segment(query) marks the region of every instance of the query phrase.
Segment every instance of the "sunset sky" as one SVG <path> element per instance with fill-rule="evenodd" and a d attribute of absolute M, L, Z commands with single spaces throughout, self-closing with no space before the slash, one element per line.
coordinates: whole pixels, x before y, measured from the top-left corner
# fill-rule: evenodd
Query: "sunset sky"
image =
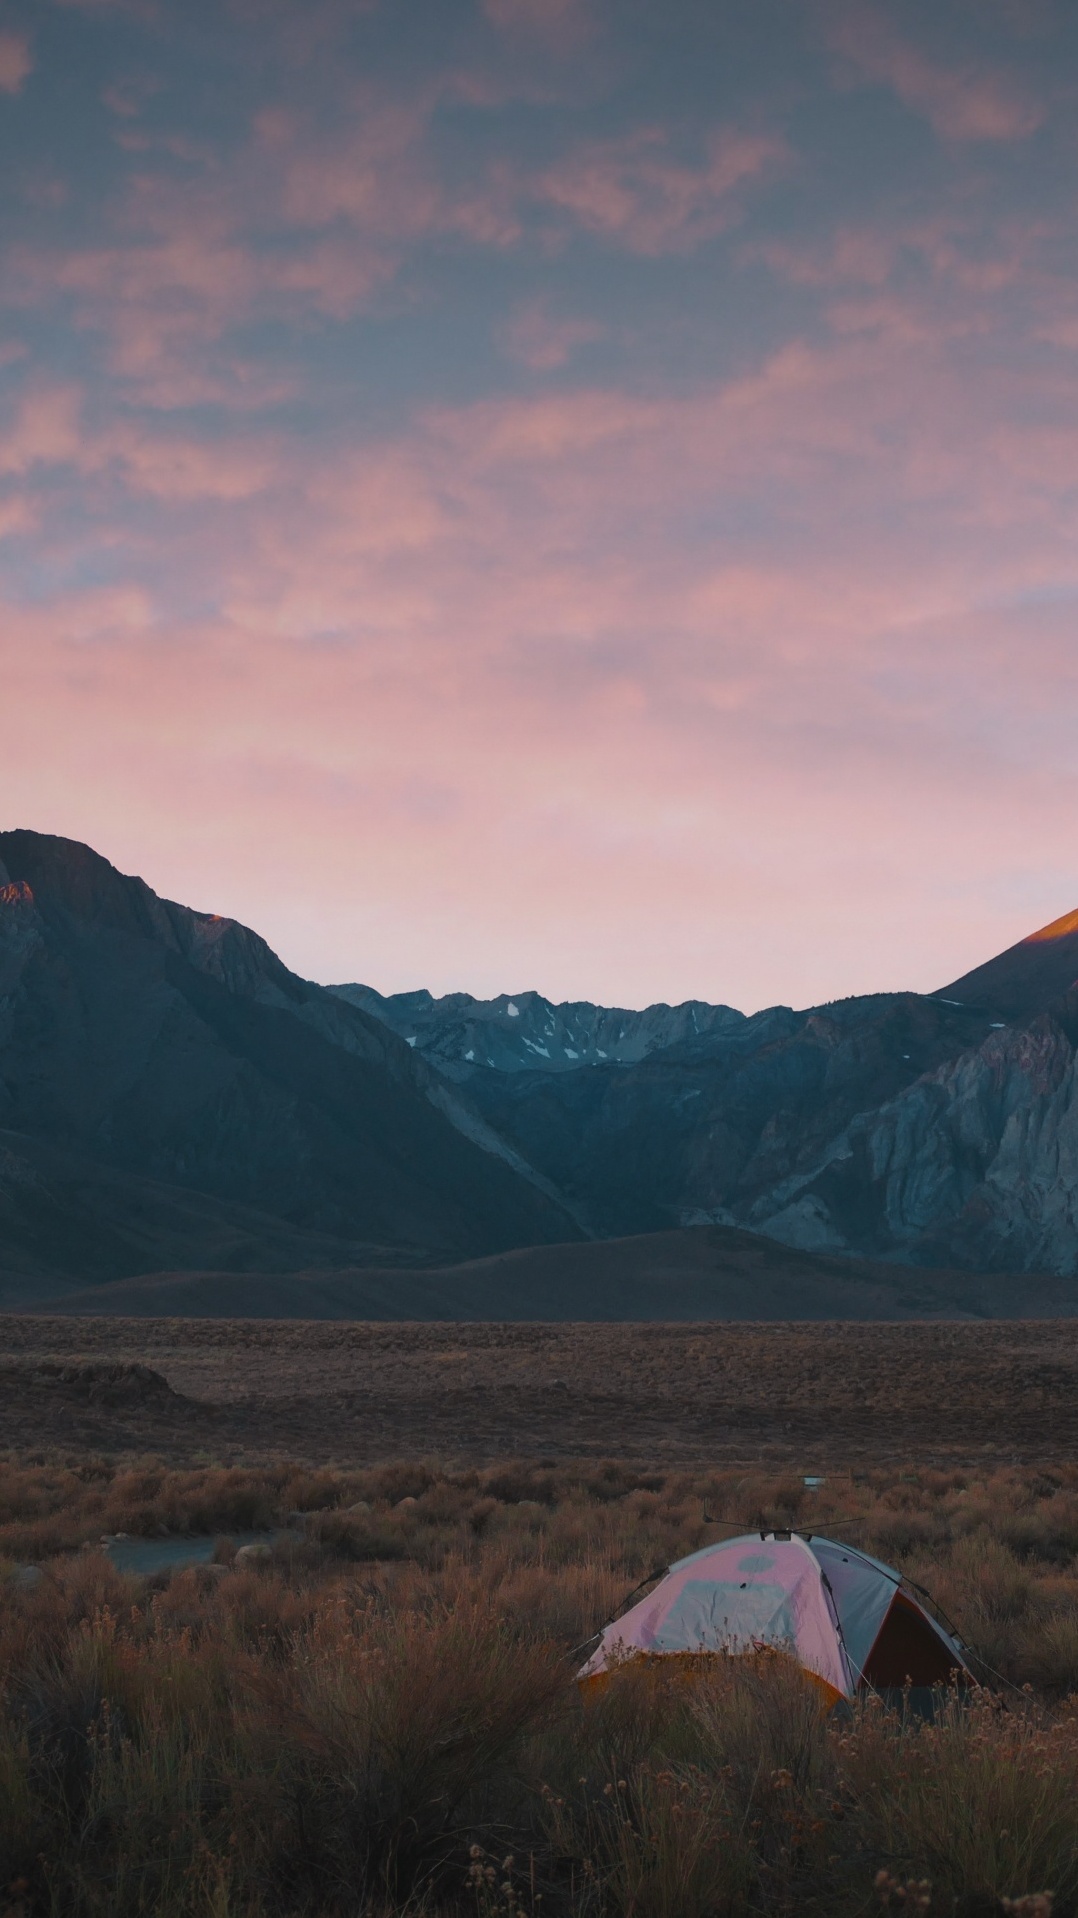
<path fill-rule="evenodd" d="M 0 823 L 79 837 L 170 896 L 253 923 L 302 974 L 398 989 L 525 991 L 635 1005 L 695 996 L 751 1008 L 900 986 L 932 989 L 1078 902 L 1078 6 L 1063 0 L 270 0 L 13 0 L 0 9 Z"/>

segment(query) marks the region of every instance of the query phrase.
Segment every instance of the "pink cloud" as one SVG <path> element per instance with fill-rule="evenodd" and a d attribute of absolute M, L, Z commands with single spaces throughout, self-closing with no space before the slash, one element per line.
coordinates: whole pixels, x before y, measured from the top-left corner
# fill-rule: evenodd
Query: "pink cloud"
<path fill-rule="evenodd" d="M 34 388 L 23 395 L 14 412 L 14 416 L 0 438 L 0 472 L 11 475 L 25 473 L 39 465 L 84 465 L 84 451 L 80 427 L 80 395 L 75 387 L 54 385 Z"/>
<path fill-rule="evenodd" d="M 57 295 L 73 300 L 78 325 L 101 332 L 109 342 L 112 369 L 149 404 L 172 408 L 211 400 L 232 408 L 271 404 L 288 390 L 278 375 L 266 375 L 229 350 L 222 356 L 218 349 L 224 335 L 255 312 L 295 318 L 311 312 L 342 317 L 360 308 L 393 273 L 394 261 L 385 254 L 337 237 L 314 236 L 281 253 L 270 253 L 239 234 L 211 206 L 192 203 L 170 217 L 164 207 L 145 233 L 126 242 L 53 254 L 21 248 L 7 255 L 2 287 L 9 306 L 38 307 Z"/>
<path fill-rule="evenodd" d="M 122 125 L 114 137 L 139 155 L 115 204 L 88 244 L 64 247 L 40 239 L 10 249 L 0 269 L 0 294 L 7 305 L 29 312 L 63 300 L 77 327 L 104 337 L 111 371 L 143 404 L 168 409 L 214 402 L 235 411 L 273 403 L 286 395 L 287 382 L 260 371 L 229 345 L 229 337 L 253 317 L 296 326 L 315 318 L 342 322 L 382 301 L 407 259 L 429 241 L 451 236 L 484 248 L 511 249 L 521 239 L 524 213 L 536 206 L 641 255 L 688 250 L 738 218 L 742 190 L 781 163 L 783 151 L 773 137 L 728 129 L 715 133 L 695 166 L 676 159 L 661 128 L 578 151 L 536 175 L 493 153 L 470 179 L 450 182 L 431 146 L 431 122 L 443 97 L 459 94 L 461 75 L 449 73 L 408 99 L 354 91 L 344 121 L 328 133 L 306 113 L 279 104 L 254 114 L 249 139 L 226 159 L 137 121 L 152 80 L 117 81 L 105 98 Z M 502 336 L 508 353 L 537 370 L 554 370 L 600 331 L 587 317 L 552 320 L 540 303 L 523 303 Z"/>
<path fill-rule="evenodd" d="M 23 35 L 10 31 L 0 31 L 0 92 L 16 95 L 33 69 L 33 61 L 28 41 Z"/>
<path fill-rule="evenodd" d="M 579 347 L 594 343 L 606 337 L 607 330 L 601 323 L 584 318 L 553 314 L 544 302 L 536 300 L 519 304 L 502 328 L 499 337 L 503 350 L 512 358 L 536 372 L 554 371 L 568 364 Z"/>
<path fill-rule="evenodd" d="M 830 42 L 861 78 L 889 87 L 910 110 L 927 119 L 940 138 L 957 141 L 1009 142 L 1028 138 L 1045 119 L 1045 107 L 1019 78 L 972 59 L 951 67 L 934 60 L 899 31 L 881 8 L 868 4 L 842 4 L 828 9 L 826 17 Z"/>
<path fill-rule="evenodd" d="M 454 77 L 409 100 L 374 100 L 359 92 L 351 103 L 349 130 L 327 138 L 316 128 L 282 112 L 261 115 L 256 126 L 277 177 L 273 192 L 282 219 L 303 228 L 325 228 L 338 221 L 382 249 L 382 257 L 396 264 L 406 246 L 431 235 L 459 234 L 481 245 L 510 245 L 521 231 L 515 204 L 520 188 L 512 168 L 493 160 L 475 184 L 449 188 L 426 146 L 431 117 L 443 92 L 456 93 L 459 83 Z"/>
<path fill-rule="evenodd" d="M 167 892 L 253 921 L 307 974 L 484 990 L 524 987 L 635 1002 L 698 993 L 748 1005 L 910 983 L 931 986 L 1071 904 L 1078 703 L 1071 614 L 1078 594 L 1074 387 L 1066 364 L 1000 353 L 989 381 L 962 360 L 963 344 L 985 319 L 984 285 L 1021 287 L 1035 318 L 1063 312 L 1049 264 L 1059 233 L 979 234 L 945 216 L 770 256 L 786 277 L 824 290 L 831 333 L 791 340 L 739 374 L 674 393 L 602 384 L 423 410 L 393 432 L 308 437 L 233 414 L 214 440 L 163 419 L 85 410 L 73 385 L 30 386 L 0 433 L 11 496 L 0 503 L 0 530 L 24 531 L 40 577 L 66 577 L 72 550 L 42 506 L 49 494 L 92 515 L 95 564 L 115 565 L 116 583 L 0 608 L 0 682 L 20 725 L 5 734 L 0 790 L 3 817 L 84 836 Z M 421 119 L 382 128 L 382 152 L 400 140 L 401 172 L 381 197 L 355 132 L 310 153 L 282 115 L 256 135 L 261 178 L 137 183 L 110 244 L 23 263 L 31 296 L 65 292 L 84 324 L 106 328 L 118 370 L 160 405 L 231 386 L 227 330 L 246 315 L 349 312 L 393 271 L 393 219 L 417 235 L 463 216 L 428 186 Z M 685 168 L 656 142 L 591 150 L 601 187 L 564 217 L 657 256 L 727 215 L 738 172 Z M 505 344 L 541 372 L 586 342 L 550 305 L 521 305 Z M 291 193 L 288 243 L 265 261 L 257 237 Z M 167 571 L 196 584 L 199 613 L 184 617 Z M 654 165 L 679 177 L 644 188 L 638 169 Z"/>
<path fill-rule="evenodd" d="M 1015 351 L 1025 325 L 1038 337 L 1066 344 L 1066 324 L 1074 294 L 1065 262 L 1075 242 L 1074 222 L 1058 214 L 987 224 L 982 211 L 959 203 L 929 217 L 867 227 L 841 227 L 820 241 L 769 241 L 744 247 L 746 261 L 764 261 L 780 280 L 820 291 L 820 316 L 838 334 L 869 332 L 889 336 L 898 347 L 918 339 L 938 343 L 994 335 Z M 1019 295 L 1024 316 L 1017 321 L 1000 296 Z"/>
<path fill-rule="evenodd" d="M 148 404 L 169 407 L 212 401 L 230 406 L 266 405 L 283 396 L 279 380 L 258 373 L 220 345 L 228 333 L 254 316 L 295 323 L 313 315 L 341 321 L 371 306 L 392 282 L 409 250 L 432 235 L 457 234 L 477 245 L 503 247 L 517 239 L 519 183 L 495 165 L 474 185 L 450 192 L 424 149 L 434 95 L 414 105 L 356 102 L 352 129 L 329 140 L 283 109 L 267 110 L 255 117 L 251 141 L 225 169 L 202 150 L 184 151 L 187 173 L 158 172 L 150 162 L 131 174 L 102 240 L 66 250 L 28 243 L 8 251 L 0 276 L 0 294 L 9 306 L 33 309 L 59 297 L 73 303 L 76 325 L 101 332 L 109 341 L 112 370 Z M 172 144 L 161 135 L 121 135 L 151 155 Z"/>
<path fill-rule="evenodd" d="M 247 499 L 267 489 L 277 465 L 269 448 L 233 440 L 222 445 L 200 442 L 185 435 L 155 435 L 133 428 L 117 427 L 109 432 L 100 451 L 118 468 L 125 487 L 137 496 L 170 501 L 188 500 L 231 502 Z"/>
<path fill-rule="evenodd" d="M 40 515 L 29 499 L 24 496 L 19 496 L 5 500 L 0 499 L 0 540 L 19 534 L 26 534 L 35 528 L 40 522 Z"/>
<path fill-rule="evenodd" d="M 144 74 L 130 74 L 116 80 L 104 90 L 101 96 L 102 102 L 111 113 L 124 120 L 138 119 L 154 96 L 160 91 L 161 83 L 155 76 Z"/>
<path fill-rule="evenodd" d="M 38 469 L 67 468 L 72 474 L 110 476 L 120 491 L 144 499 L 169 500 L 238 501 L 264 490 L 280 470 L 269 439 L 243 441 L 234 435 L 218 445 L 172 431 L 155 430 L 120 419 L 96 429 L 85 426 L 81 391 L 76 386 L 33 386 L 15 407 L 0 439 L 0 476 L 26 476 Z"/>
<path fill-rule="evenodd" d="M 654 126 L 623 139 L 585 148 L 552 167 L 535 185 L 535 196 L 575 219 L 582 227 L 642 254 L 659 254 L 687 249 L 724 230 L 738 217 L 737 189 L 772 172 L 786 157 L 782 144 L 772 136 L 727 129 L 712 136 L 702 165 L 686 165 L 671 157 L 666 130 Z"/>
<path fill-rule="evenodd" d="M 880 288 L 892 279 L 904 253 L 916 247 L 921 236 L 903 228 L 874 224 L 870 226 L 838 225 L 822 239 L 769 240 L 751 243 L 744 248 L 744 258 L 764 261 L 778 276 L 794 285 L 826 288 L 847 284 Z"/>
<path fill-rule="evenodd" d="M 1071 299 L 1069 311 L 1063 310 L 1057 305 L 1056 310 L 1043 318 L 1037 327 L 1038 337 L 1070 351 L 1078 350 L 1078 305 Z"/>
<path fill-rule="evenodd" d="M 587 992 L 628 1002 L 701 991 L 749 1004 L 910 981 L 937 984 L 944 953 L 986 950 L 1003 942 L 1006 916 L 973 904 L 988 834 L 996 871 L 1029 866 L 1030 828 L 1040 818 L 1037 882 L 1048 899 L 1068 856 L 1064 817 L 1076 781 L 1001 763 L 959 736 L 916 739 L 827 653 L 813 624 L 839 582 L 837 570 L 776 580 L 728 577 L 697 610 L 709 630 L 739 617 L 761 645 L 779 622 L 800 636 L 804 659 L 746 655 L 734 702 L 697 712 L 694 727 L 663 706 L 656 686 L 606 674 L 589 684 L 562 670 L 544 687 L 501 679 L 467 641 L 456 597 L 442 610 L 444 649 L 416 629 L 386 652 L 353 642 L 344 651 L 267 633 L 256 617 L 176 630 L 121 594 L 58 603 L 43 617 L 4 610 L 5 682 L 25 719 L 1 777 L 6 811 L 52 830 L 78 829 L 171 894 L 252 920 L 308 975 L 369 977 L 379 984 Z M 29 745 L 45 723 L 65 744 L 44 788 Z M 842 639 L 883 600 L 882 590 L 829 615 Z M 479 603 L 485 639 L 507 611 L 502 580 Z M 383 621 L 386 597 L 370 579 L 361 631 Z M 768 710 L 784 677 L 794 679 L 787 702 Z M 305 571 L 312 588 L 326 556 L 319 553 Z M 598 591 L 583 616 L 601 611 Z"/>
<path fill-rule="evenodd" d="M 422 163 L 421 148 L 428 115 L 423 103 L 372 102 L 356 99 L 351 130 L 342 137 L 320 140 L 315 128 L 282 119 L 260 124 L 266 144 L 280 168 L 280 206 L 285 218 L 302 226 L 323 226 L 341 217 L 362 230 L 378 232 L 426 232 L 435 221 L 443 194 L 434 173 Z"/>
<path fill-rule="evenodd" d="M 162 8 L 159 0 L 54 0 L 58 5 L 93 14 L 122 14 L 151 26 L 159 24 L 162 18 Z"/>
<path fill-rule="evenodd" d="M 899 514 L 915 498 L 951 500 L 953 538 L 992 506 L 1001 525 L 1041 508 L 1034 479 L 1045 460 L 1044 440 L 986 419 L 974 448 L 975 407 L 921 351 L 899 378 L 888 349 L 872 341 L 839 351 L 778 354 L 758 375 L 692 401 L 650 403 L 602 392 L 432 414 L 416 434 L 306 471 L 283 449 L 261 448 L 228 492 L 256 514 L 229 529 L 231 589 L 224 603 L 235 629 L 275 633 L 283 642 L 354 642 L 379 675 L 395 673 L 399 646 L 405 645 L 405 681 L 415 666 L 470 673 L 486 658 L 501 677 L 523 674 L 534 692 L 544 680 L 536 645 L 550 653 L 554 683 L 603 689 L 612 676 L 675 702 L 711 687 L 722 704 L 735 681 L 745 695 L 745 649 L 790 663 L 775 633 L 799 627 L 804 658 L 835 657 L 836 646 L 858 649 L 866 632 L 908 631 L 960 607 L 969 557 L 960 551 L 948 570 L 937 559 L 918 585 L 884 549 L 872 553 L 868 572 L 847 579 L 841 546 L 831 565 L 785 567 L 720 567 L 687 553 L 670 533 L 687 501 L 747 485 L 767 489 L 778 511 L 783 489 L 825 479 L 829 513 L 858 500 L 881 433 L 891 435 L 892 494 Z M 94 456 L 119 462 L 132 487 L 154 493 L 178 456 L 170 437 L 157 447 L 133 449 L 111 442 Z M 1007 590 L 1008 566 L 981 561 L 978 584 L 989 597 Z M 1067 522 L 1044 527 L 1043 551 L 1066 555 Z M 717 630 L 737 663 L 733 681 L 714 671 Z M 300 539 L 282 538 L 283 523 L 304 530 Z M 894 428 L 905 422 L 905 439 L 895 448 Z M 1050 475 L 1069 485 L 1065 466 Z M 659 651 L 647 634 L 666 635 Z"/>
<path fill-rule="evenodd" d="M 880 288 L 897 279 L 904 267 L 912 263 L 938 280 L 977 295 L 996 293 L 1017 284 L 1028 286 L 1040 270 L 1038 254 L 1052 248 L 1065 238 L 1058 216 L 1036 220 L 986 222 L 982 214 L 960 206 L 946 208 L 929 218 L 866 226 L 839 226 L 822 241 L 767 241 L 745 248 L 745 257 L 763 259 L 777 274 L 794 284 L 826 288 L 841 285 L 859 285 Z"/>
<path fill-rule="evenodd" d="M 592 7 L 584 0 L 483 0 L 484 11 L 492 24 L 504 33 L 540 42 L 566 58 L 594 35 L 595 28 Z"/>

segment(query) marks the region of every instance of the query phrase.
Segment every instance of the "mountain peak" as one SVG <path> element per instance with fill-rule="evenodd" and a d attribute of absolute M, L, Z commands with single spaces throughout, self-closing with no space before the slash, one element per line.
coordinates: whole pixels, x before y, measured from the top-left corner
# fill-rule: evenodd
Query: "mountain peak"
<path fill-rule="evenodd" d="M 1053 921 L 1029 935 L 1010 948 L 941 989 L 941 995 L 972 1007 L 995 1011 L 1008 1020 L 1023 1020 L 1043 1011 L 1078 984 L 1078 909 Z"/>
<path fill-rule="evenodd" d="M 1019 945 L 1028 946 L 1060 940 L 1073 934 L 1078 936 L 1078 908 L 1028 936 Z"/>

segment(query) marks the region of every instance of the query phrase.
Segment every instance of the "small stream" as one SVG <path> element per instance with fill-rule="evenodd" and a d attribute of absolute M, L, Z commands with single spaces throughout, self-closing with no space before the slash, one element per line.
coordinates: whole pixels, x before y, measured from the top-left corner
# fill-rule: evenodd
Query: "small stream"
<path fill-rule="evenodd" d="M 179 1569 L 212 1562 L 216 1545 L 220 1538 L 227 1537 L 236 1548 L 252 1544 L 273 1545 L 284 1539 L 298 1539 L 298 1533 L 279 1529 L 272 1531 L 254 1531 L 198 1536 L 171 1536 L 167 1538 L 130 1537 L 110 1540 L 104 1549 L 116 1569 L 123 1573 L 138 1576 L 148 1576 L 165 1569 Z"/>

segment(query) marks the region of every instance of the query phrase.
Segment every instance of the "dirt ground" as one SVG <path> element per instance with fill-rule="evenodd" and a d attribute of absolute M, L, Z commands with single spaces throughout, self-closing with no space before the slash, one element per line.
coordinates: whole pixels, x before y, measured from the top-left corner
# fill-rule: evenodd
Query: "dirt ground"
<path fill-rule="evenodd" d="M 835 1471 L 853 1463 L 905 1459 L 912 1463 L 1052 1460 L 1078 1454 L 1078 1322 L 614 1325 L 526 1324 L 387 1324 L 32 1318 L 0 1317 L 0 1447 L 151 1451 L 173 1460 L 291 1458 L 353 1465 L 421 1455 L 478 1462 L 506 1457 L 594 1457 L 783 1464 Z M 115 1366 L 146 1366 L 172 1389 L 140 1374 L 116 1376 Z"/>

